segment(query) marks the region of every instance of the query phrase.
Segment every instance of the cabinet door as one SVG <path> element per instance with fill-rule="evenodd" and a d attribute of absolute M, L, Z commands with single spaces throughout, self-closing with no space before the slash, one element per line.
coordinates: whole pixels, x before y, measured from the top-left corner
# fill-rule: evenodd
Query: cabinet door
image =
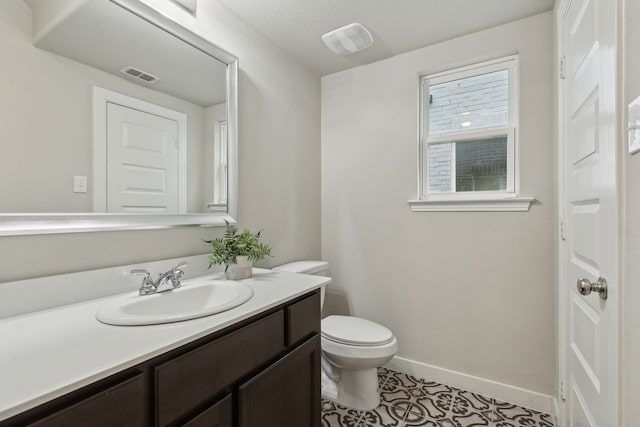
<path fill-rule="evenodd" d="M 129 427 L 138 427 L 144 425 L 144 387 L 143 378 L 141 374 L 86 398 L 41 420 L 28 425 L 34 427 L 64 427 L 75 426 L 110 427 L 114 426 Z"/>
<path fill-rule="evenodd" d="M 157 390 L 156 402 L 157 426 L 174 425 L 196 408 L 226 390 L 230 390 L 239 379 L 245 377 L 282 353 L 286 348 L 284 344 L 284 314 L 281 310 L 198 348 L 175 358 L 155 368 L 155 378 Z"/>
<path fill-rule="evenodd" d="M 239 389 L 239 427 L 269 427 L 300 426 L 319 427 L 320 420 L 320 336 L 316 335 L 295 350 L 244 384 Z"/>
<path fill-rule="evenodd" d="M 232 427 L 232 396 L 228 394 L 225 398 L 213 405 L 191 420 L 185 423 L 183 427 Z"/>

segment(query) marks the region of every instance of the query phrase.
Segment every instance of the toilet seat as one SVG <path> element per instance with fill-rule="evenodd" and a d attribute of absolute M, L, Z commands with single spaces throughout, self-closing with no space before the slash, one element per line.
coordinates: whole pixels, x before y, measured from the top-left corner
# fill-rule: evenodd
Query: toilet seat
<path fill-rule="evenodd" d="M 321 342 L 322 352 L 331 356 L 335 356 L 348 358 L 352 358 L 364 361 L 368 360 L 389 358 L 395 354 L 398 348 L 397 341 L 395 337 L 388 343 L 383 345 L 365 346 L 355 346 L 336 342 L 321 336 Z M 345 364 L 337 364 L 341 366 Z M 381 364 L 386 363 L 386 362 L 381 362 Z"/>
<path fill-rule="evenodd" d="M 392 332 L 387 328 L 374 322 L 364 319 L 352 316 L 331 315 L 322 320 L 321 327 L 321 336 L 325 339 L 339 344 L 355 346 L 364 346 L 368 347 L 375 346 L 383 346 L 392 342 L 394 339 Z"/>

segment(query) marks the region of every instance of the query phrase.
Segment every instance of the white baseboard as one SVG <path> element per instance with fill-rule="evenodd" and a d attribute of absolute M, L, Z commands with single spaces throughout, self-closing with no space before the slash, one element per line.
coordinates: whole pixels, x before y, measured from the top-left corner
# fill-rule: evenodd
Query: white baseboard
<path fill-rule="evenodd" d="M 417 377 L 477 393 L 503 401 L 545 413 L 555 415 L 553 397 L 540 393 L 514 386 L 474 376 L 396 356 L 384 367 L 409 374 Z"/>

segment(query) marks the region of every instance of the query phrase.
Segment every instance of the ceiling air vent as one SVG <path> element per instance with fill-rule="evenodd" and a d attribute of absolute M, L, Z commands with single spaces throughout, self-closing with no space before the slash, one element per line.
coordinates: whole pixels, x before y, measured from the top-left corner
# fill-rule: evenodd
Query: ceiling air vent
<path fill-rule="evenodd" d="M 373 38 L 367 28 L 358 23 L 353 23 L 329 32 L 323 35 L 322 39 L 326 46 L 335 53 L 341 55 L 347 55 L 370 47 L 373 43 Z"/>
<path fill-rule="evenodd" d="M 128 75 L 144 81 L 148 83 L 154 83 L 160 80 L 159 78 L 149 73 L 143 71 L 131 66 L 127 66 L 120 70 L 122 72 Z"/>

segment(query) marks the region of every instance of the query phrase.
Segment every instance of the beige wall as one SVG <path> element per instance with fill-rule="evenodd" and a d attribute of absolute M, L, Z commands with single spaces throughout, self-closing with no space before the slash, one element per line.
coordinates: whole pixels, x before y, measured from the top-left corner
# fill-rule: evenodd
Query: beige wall
<path fill-rule="evenodd" d="M 640 154 L 629 156 L 627 148 L 628 139 L 626 132 L 622 131 L 621 158 L 624 203 L 623 210 L 624 231 L 622 241 L 622 263 L 623 273 L 621 287 L 622 328 L 621 333 L 621 355 L 622 361 L 621 370 L 622 404 L 624 425 L 630 427 L 640 425 L 640 340 L 640 192 L 637 187 L 640 182 Z M 636 0 L 623 0 L 622 4 L 623 48 L 620 52 L 622 56 L 623 90 L 621 103 L 622 129 L 626 128 L 627 105 L 640 95 L 640 33 L 640 3 Z"/>
<path fill-rule="evenodd" d="M 553 174 L 552 110 L 553 34 L 551 13 L 544 14 L 403 54 L 375 63 L 322 78 L 322 256 L 329 262 L 333 281 L 327 293 L 326 312 L 348 312 L 386 324 L 399 339 L 398 356 L 547 394 L 554 392 L 556 354 L 553 219 L 556 213 Z M 520 56 L 520 127 L 521 193 L 537 199 L 528 213 L 412 213 L 406 201 L 416 197 L 417 167 L 418 76 L 517 52 Z"/>
<path fill-rule="evenodd" d="M 205 38 L 239 56 L 239 128 L 240 182 L 239 225 L 253 229 L 264 229 L 263 238 L 273 246 L 274 257 L 266 265 L 270 265 L 300 258 L 317 258 L 320 254 L 320 195 L 319 100 L 320 80 L 285 54 L 270 41 L 215 1 L 200 1 L 197 20 L 170 2 L 162 0 L 145 1 Z M 219 233 L 219 229 L 188 228 L 131 232 L 110 232 L 21 237 L 0 237 L 1 271 L 0 282 L 47 275 L 207 252 L 200 238 L 210 238 Z M 34 155 L 49 156 L 45 142 L 33 149 Z M 5 144 L 20 142 L 3 140 Z M 74 163 L 71 158 L 65 165 Z"/>

